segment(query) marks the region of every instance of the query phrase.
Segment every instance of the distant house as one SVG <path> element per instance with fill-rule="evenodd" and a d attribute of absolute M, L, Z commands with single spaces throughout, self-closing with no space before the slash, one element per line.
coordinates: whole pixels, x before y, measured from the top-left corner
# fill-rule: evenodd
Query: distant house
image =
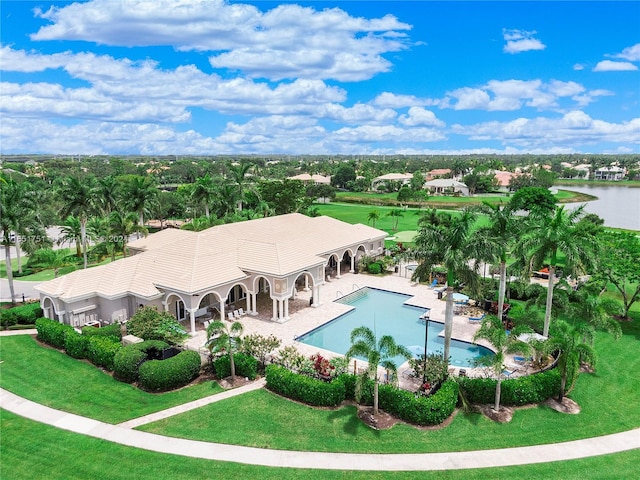
<path fill-rule="evenodd" d="M 509 186 L 512 179 L 518 177 L 522 175 L 521 173 L 516 173 L 504 171 L 496 171 L 494 175 L 498 183 L 498 189 L 501 191 L 509 191 Z"/>
<path fill-rule="evenodd" d="M 400 184 L 405 185 L 409 184 L 414 176 L 408 173 L 390 173 L 374 178 L 372 181 L 371 186 L 371 190 L 375 191 L 381 185 L 388 181 L 400 182 Z"/>
<path fill-rule="evenodd" d="M 594 173 L 594 180 L 608 180 L 619 181 L 623 179 L 625 175 L 624 169 L 614 166 L 598 168 Z"/>
<path fill-rule="evenodd" d="M 329 185 L 331 181 L 331 176 L 324 176 L 317 174 L 311 175 L 307 173 L 304 173 L 290 177 L 288 178 L 292 180 L 297 180 L 301 181 L 305 183 L 313 183 L 318 184 Z"/>
<path fill-rule="evenodd" d="M 453 172 L 449 169 L 434 169 L 426 173 L 425 178 L 426 181 L 433 180 L 433 179 L 445 177 L 451 174 Z"/>
<path fill-rule="evenodd" d="M 460 194 L 464 196 L 469 196 L 469 189 L 466 184 L 457 181 L 452 179 L 435 179 L 429 181 L 425 183 L 424 188 L 428 190 L 431 194 Z"/>

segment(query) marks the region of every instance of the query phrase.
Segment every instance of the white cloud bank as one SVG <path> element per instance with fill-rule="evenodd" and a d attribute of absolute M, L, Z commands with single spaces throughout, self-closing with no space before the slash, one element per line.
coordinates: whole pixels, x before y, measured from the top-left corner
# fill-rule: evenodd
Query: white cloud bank
<path fill-rule="evenodd" d="M 506 43 L 503 49 L 504 53 L 515 54 L 533 50 L 543 50 L 547 47 L 542 42 L 534 37 L 537 32 L 535 31 L 529 31 L 513 29 L 503 29 L 503 37 Z"/>

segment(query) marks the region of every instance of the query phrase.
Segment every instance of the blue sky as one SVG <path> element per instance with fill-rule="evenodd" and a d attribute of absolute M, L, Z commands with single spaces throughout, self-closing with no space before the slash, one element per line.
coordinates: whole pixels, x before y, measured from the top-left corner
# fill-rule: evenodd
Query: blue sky
<path fill-rule="evenodd" d="M 0 153 L 199 155 L 232 154 L 307 154 L 640 153 L 640 2 L 471 2 L 381 1 L 247 2 L 212 0 L 95 0 L 75 3 L 54 1 L 1 1 L 0 94 Z"/>

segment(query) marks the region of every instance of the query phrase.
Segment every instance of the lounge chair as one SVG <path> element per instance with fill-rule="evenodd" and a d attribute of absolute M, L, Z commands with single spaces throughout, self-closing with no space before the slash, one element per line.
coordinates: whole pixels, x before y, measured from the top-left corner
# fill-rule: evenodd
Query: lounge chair
<path fill-rule="evenodd" d="M 483 314 L 479 317 L 469 317 L 469 322 L 472 323 L 481 323 L 485 316 L 485 314 Z"/>
<path fill-rule="evenodd" d="M 436 279 L 434 279 L 430 285 L 429 287 L 430 289 L 434 289 L 437 285 L 438 284 L 438 280 Z"/>
<path fill-rule="evenodd" d="M 235 319 L 239 319 L 241 316 L 239 310 L 234 310 L 233 312 L 233 316 Z"/>
<path fill-rule="evenodd" d="M 208 320 L 204 322 L 203 323 L 205 330 L 207 329 L 210 323 L 210 321 Z"/>
<path fill-rule="evenodd" d="M 234 320 L 234 316 L 233 312 L 228 312 L 227 317 L 229 321 L 233 321 Z"/>
<path fill-rule="evenodd" d="M 238 313 L 239 311 L 240 316 L 244 316 L 245 314 L 244 310 L 242 309 L 244 308 L 239 308 Z"/>
<path fill-rule="evenodd" d="M 532 357 L 524 358 L 526 357 L 518 356 L 514 356 L 513 358 L 515 363 L 523 365 L 532 361 Z"/>

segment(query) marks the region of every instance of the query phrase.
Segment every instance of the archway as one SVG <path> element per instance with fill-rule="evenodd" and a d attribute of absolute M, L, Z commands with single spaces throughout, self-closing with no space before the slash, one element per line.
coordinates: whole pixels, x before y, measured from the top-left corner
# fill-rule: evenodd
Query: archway
<path fill-rule="evenodd" d="M 44 297 L 41 302 L 41 307 L 43 311 L 43 317 L 53 320 L 59 320 L 57 317 L 57 310 L 54 300 L 49 297 Z"/>
<path fill-rule="evenodd" d="M 224 309 L 227 320 L 233 320 L 252 312 L 251 296 L 246 286 L 241 283 L 236 283 L 229 288 L 225 297 L 224 304 Z"/>
<path fill-rule="evenodd" d="M 271 316 L 273 301 L 271 297 L 272 287 L 269 279 L 263 276 L 258 276 L 253 279 L 252 290 L 249 294 L 251 307 L 250 314 L 264 316 L 267 318 L 271 318 Z"/>
<path fill-rule="evenodd" d="M 291 295 L 288 301 L 288 312 L 291 314 L 314 305 L 319 295 L 313 275 L 306 271 L 299 274 L 295 279 L 291 288 Z"/>

